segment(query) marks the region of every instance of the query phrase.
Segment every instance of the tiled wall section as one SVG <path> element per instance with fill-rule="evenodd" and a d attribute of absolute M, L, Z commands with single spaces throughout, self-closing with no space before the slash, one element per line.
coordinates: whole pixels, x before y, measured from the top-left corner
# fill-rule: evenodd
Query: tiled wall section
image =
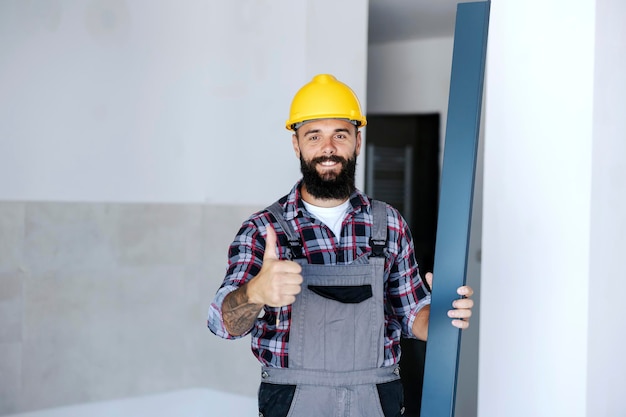
<path fill-rule="evenodd" d="M 226 249 L 244 219 L 261 207 L 155 204 L 0 202 L 0 415 L 30 410 L 200 386 L 254 396 L 258 383 L 258 366 L 250 353 L 249 340 L 225 341 L 213 336 L 206 327 L 206 310 L 222 279 L 226 263 Z"/>

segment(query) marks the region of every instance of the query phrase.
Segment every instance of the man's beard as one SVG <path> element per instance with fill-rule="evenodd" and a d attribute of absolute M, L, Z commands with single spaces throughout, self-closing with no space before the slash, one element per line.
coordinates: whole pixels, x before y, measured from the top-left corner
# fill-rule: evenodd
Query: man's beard
<path fill-rule="evenodd" d="M 303 175 L 303 182 L 307 190 L 313 197 L 321 199 L 347 199 L 355 190 L 355 180 L 356 160 L 357 156 L 355 152 L 352 158 L 347 159 L 334 155 L 315 158 L 307 163 L 302 156 L 300 156 L 301 166 L 301 171 Z M 316 168 L 317 164 L 326 161 L 331 161 L 341 163 L 341 171 L 337 174 L 331 171 L 327 172 L 323 174 L 319 174 Z"/>

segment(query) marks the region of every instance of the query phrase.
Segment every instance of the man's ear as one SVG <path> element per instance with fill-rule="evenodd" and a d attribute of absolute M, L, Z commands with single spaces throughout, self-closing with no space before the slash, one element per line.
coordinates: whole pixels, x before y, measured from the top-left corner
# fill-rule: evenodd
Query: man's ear
<path fill-rule="evenodd" d="M 360 154 L 361 144 L 362 143 L 361 130 L 359 130 L 357 131 L 356 140 L 356 149 L 355 149 L 357 157 Z"/>
<path fill-rule="evenodd" d="M 297 158 L 300 159 L 300 151 L 297 133 L 294 133 L 292 136 L 292 142 L 293 148 Z"/>

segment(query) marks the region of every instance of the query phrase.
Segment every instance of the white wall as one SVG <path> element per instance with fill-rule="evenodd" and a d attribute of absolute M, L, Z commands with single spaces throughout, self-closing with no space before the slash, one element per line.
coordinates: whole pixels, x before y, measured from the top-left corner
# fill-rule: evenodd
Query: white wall
<path fill-rule="evenodd" d="M 201 0 L 2 0 L 0 10 L 0 414 L 201 386 L 254 397 L 258 386 L 258 364 L 250 352 L 249 340 L 225 341 L 210 334 L 205 323 L 208 306 L 224 276 L 227 246 L 243 220 L 251 213 L 287 193 L 301 174 L 290 143 L 291 135 L 284 127 L 293 93 L 316 73 L 329 71 L 353 87 L 365 103 L 367 40 L 367 0 L 243 0 L 229 3 Z M 328 10 L 350 16 L 349 23 L 328 28 Z"/>
<path fill-rule="evenodd" d="M 353 87 L 365 103 L 367 0 L 352 0 L 338 3 L 331 1 L 247 0 L 235 2 L 124 0 L 96 0 L 88 2 L 73 0 L 4 0 L 0 5 L 0 200 L 188 202 L 264 204 L 287 192 L 299 175 L 299 166 L 291 148 L 289 133 L 283 128 L 294 92 L 317 72 L 331 72 Z M 334 12 L 350 14 L 350 24 L 334 25 L 332 31 L 324 30 L 325 12 L 331 6 Z"/>
<path fill-rule="evenodd" d="M 445 139 L 445 117 L 447 113 L 453 45 L 453 37 L 418 40 L 413 40 L 375 44 L 370 45 L 368 59 L 368 100 L 367 105 L 369 114 L 401 114 L 438 113 L 442 114 L 441 137 Z"/>
<path fill-rule="evenodd" d="M 618 347 L 626 342 L 620 317 L 621 269 L 618 258 L 625 250 L 623 213 L 626 202 L 623 132 L 626 110 L 623 75 L 625 71 L 623 23 L 626 14 L 623 2 L 607 0 L 556 1 L 539 3 L 520 0 L 503 0 L 492 3 L 487 79 L 480 356 L 479 416 L 617 416 L 626 414 L 623 397 L 625 359 Z"/>

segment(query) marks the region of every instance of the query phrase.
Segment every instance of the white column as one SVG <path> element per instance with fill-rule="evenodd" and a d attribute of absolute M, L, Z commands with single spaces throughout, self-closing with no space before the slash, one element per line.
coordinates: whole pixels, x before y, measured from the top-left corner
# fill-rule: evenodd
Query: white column
<path fill-rule="evenodd" d="M 585 416 L 587 403 L 590 262 L 592 195 L 595 0 L 541 2 L 524 0 L 499 0 L 492 3 L 487 72 L 483 243 L 479 364 L 479 417 Z"/>
<path fill-rule="evenodd" d="M 624 268 L 623 263 L 626 251 L 626 32 L 623 27 L 626 16 L 626 3 L 622 0 L 597 0 L 595 68 L 594 115 L 592 161 L 591 226 L 590 241 L 591 245 L 588 293 L 589 301 L 587 416 L 592 417 L 626 416 L 624 397 L 626 389 L 626 357 L 623 352 L 626 345 L 626 326 L 624 322 Z"/>

